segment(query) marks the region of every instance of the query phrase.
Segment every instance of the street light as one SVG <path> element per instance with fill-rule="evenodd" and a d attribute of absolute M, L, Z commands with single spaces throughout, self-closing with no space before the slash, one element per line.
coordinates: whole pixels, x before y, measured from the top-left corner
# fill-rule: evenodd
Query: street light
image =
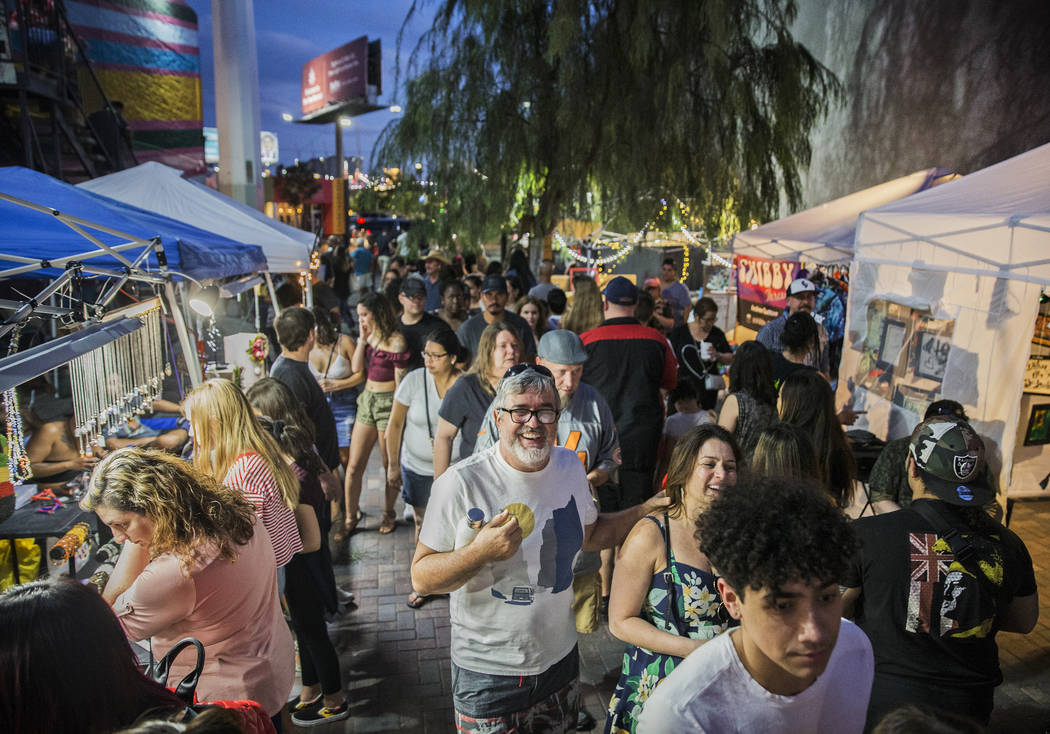
<path fill-rule="evenodd" d="M 341 127 L 347 128 L 351 126 L 351 118 L 347 117 L 342 117 L 338 120 Z"/>
<path fill-rule="evenodd" d="M 403 108 L 399 105 L 393 105 L 389 107 L 389 111 L 392 113 L 401 113 Z"/>
<path fill-rule="evenodd" d="M 281 114 L 281 117 L 284 122 L 291 122 L 293 119 L 293 115 L 289 113 L 286 112 Z"/>

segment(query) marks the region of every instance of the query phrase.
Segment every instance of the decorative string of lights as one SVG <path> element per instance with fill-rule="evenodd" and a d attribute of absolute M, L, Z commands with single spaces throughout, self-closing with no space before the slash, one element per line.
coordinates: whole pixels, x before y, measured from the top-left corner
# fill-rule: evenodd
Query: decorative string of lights
<path fill-rule="evenodd" d="M 606 245 L 615 251 L 602 257 L 593 258 L 578 252 L 571 247 L 557 231 L 553 234 L 561 249 L 576 261 L 602 270 L 606 265 L 615 264 L 623 260 L 645 236 L 652 223 L 651 219 L 639 231 L 634 237 L 624 242 L 606 242 L 598 241 L 592 244 L 596 249 Z"/>
<path fill-rule="evenodd" d="M 634 237 L 624 241 L 596 241 L 590 246 L 597 250 L 607 246 L 613 251 L 601 257 L 591 257 L 572 248 L 558 232 L 553 233 L 558 247 L 575 261 L 596 268 L 600 271 L 613 267 L 625 258 L 642 241 L 654 222 L 659 221 L 667 214 L 668 204 L 667 199 L 660 199 L 660 209 L 654 217 L 644 225 Z M 679 279 L 682 283 L 688 278 L 690 265 L 690 245 L 704 249 L 712 260 L 723 266 L 731 266 L 732 262 L 714 252 L 713 248 L 698 239 L 688 228 L 686 224 L 690 215 L 689 210 L 679 197 L 674 197 L 678 207 L 680 216 L 679 228 L 686 240 L 682 246 L 683 258 L 682 272 Z"/>

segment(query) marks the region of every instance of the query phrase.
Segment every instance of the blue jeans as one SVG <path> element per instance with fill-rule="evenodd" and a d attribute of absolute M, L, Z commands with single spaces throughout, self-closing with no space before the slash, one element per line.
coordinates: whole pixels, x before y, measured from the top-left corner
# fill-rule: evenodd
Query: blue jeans
<path fill-rule="evenodd" d="M 565 657 L 540 674 L 524 676 L 509 676 L 491 675 L 468 670 L 452 664 L 452 688 L 457 727 L 459 731 L 484 731 L 488 733 L 529 731 L 537 734 L 570 731 L 575 730 L 579 701 L 579 663 L 578 648 L 574 647 Z M 527 720 L 530 726 L 522 728 Z"/>

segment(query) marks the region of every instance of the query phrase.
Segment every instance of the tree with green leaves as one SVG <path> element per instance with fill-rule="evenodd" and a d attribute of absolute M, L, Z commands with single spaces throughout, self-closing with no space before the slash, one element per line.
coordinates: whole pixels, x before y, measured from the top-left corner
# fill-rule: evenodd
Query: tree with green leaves
<path fill-rule="evenodd" d="M 800 176 L 811 156 L 808 134 L 840 90 L 837 80 L 788 31 L 797 9 L 793 0 L 510 0 L 503 2 L 440 0 L 433 23 L 412 52 L 404 86 L 404 114 L 384 129 L 373 159 L 389 166 L 424 160 L 428 178 L 438 183 L 447 200 L 442 237 L 458 231 L 461 240 L 479 241 L 511 225 L 540 236 L 550 233 L 563 216 L 599 220 L 624 232 L 651 218 L 661 198 L 675 196 L 688 201 L 711 237 L 754 219 L 765 220 L 777 213 L 782 194 L 791 207 L 801 203 Z M 426 1 L 415 0 L 405 21 L 406 25 Z"/>
<path fill-rule="evenodd" d="M 295 208 L 306 207 L 314 195 L 321 190 L 322 186 L 315 174 L 306 165 L 297 162 L 295 165 L 282 169 L 282 174 L 274 181 L 282 198 Z M 302 219 L 301 214 L 296 217 L 301 225 Z"/>

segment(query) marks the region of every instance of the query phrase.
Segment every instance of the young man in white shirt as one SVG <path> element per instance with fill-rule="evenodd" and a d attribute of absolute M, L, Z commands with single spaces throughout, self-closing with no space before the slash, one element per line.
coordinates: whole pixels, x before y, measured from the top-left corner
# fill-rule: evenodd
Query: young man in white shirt
<path fill-rule="evenodd" d="M 857 541 L 848 520 L 816 485 L 763 478 L 728 488 L 698 520 L 699 546 L 719 575 L 718 588 L 728 614 L 741 624 L 691 653 L 658 687 L 645 704 L 637 731 L 644 734 L 680 731 L 705 732 L 770 732 L 858 734 L 863 731 L 874 671 L 872 648 L 866 636 L 852 623 L 841 618 L 842 600 L 838 589 Z"/>

